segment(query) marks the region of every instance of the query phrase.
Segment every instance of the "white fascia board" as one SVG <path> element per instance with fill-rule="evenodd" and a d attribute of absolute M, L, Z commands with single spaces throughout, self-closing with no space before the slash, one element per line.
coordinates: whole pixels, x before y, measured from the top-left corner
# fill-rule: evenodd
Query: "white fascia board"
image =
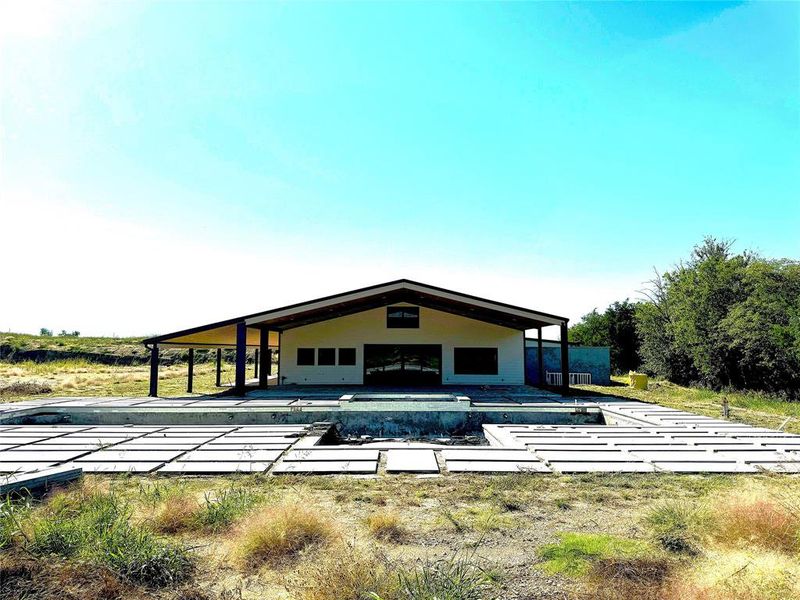
<path fill-rule="evenodd" d="M 361 292 L 345 294 L 337 297 L 301 305 L 281 310 L 270 311 L 248 318 L 245 322 L 248 326 L 262 322 L 267 320 L 279 318 L 338 304 L 354 300 L 358 300 L 389 291 L 401 289 L 404 287 L 402 283 L 397 283 L 379 288 L 375 288 Z"/>
<path fill-rule="evenodd" d="M 565 320 L 535 312 L 500 305 L 490 301 L 480 300 L 455 293 L 447 292 L 412 283 L 399 282 L 382 287 L 347 294 L 294 307 L 273 311 L 268 311 L 249 318 L 245 322 L 248 326 L 257 324 L 267 320 L 285 317 L 311 310 L 319 309 L 338 304 L 361 299 L 384 293 L 402 289 L 406 289 L 436 296 L 447 299 L 470 304 L 477 307 L 489 309 L 524 318 L 537 320 L 554 325 L 560 325 Z"/>

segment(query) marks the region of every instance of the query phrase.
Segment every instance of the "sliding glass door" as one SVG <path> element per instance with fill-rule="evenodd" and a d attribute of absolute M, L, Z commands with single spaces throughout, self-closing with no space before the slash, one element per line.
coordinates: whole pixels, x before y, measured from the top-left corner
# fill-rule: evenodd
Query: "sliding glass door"
<path fill-rule="evenodd" d="M 364 385 L 387 385 L 408 386 L 441 385 L 441 345 L 409 345 L 387 344 L 369 344 L 364 346 Z"/>

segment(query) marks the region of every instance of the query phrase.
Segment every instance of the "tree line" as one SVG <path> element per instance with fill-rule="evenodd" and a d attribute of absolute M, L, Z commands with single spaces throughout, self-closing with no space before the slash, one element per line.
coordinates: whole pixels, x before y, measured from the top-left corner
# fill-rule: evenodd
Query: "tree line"
<path fill-rule="evenodd" d="M 638 370 L 684 385 L 696 385 L 718 389 L 749 389 L 800 397 L 800 262 L 786 259 L 769 259 L 751 251 L 735 253 L 731 241 L 709 237 L 693 249 L 689 258 L 665 273 L 657 273 L 642 292 L 643 299 L 632 302 L 628 299 L 611 304 L 604 312 L 592 311 L 569 330 L 570 341 L 590 345 L 610 345 L 612 372 L 619 373 Z"/>

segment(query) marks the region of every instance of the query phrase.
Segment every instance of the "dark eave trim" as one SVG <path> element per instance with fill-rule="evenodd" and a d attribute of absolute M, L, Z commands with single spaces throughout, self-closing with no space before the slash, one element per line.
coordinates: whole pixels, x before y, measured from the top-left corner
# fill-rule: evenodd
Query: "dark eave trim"
<path fill-rule="evenodd" d="M 145 344 L 156 344 L 176 337 L 180 337 L 231 325 L 256 317 L 275 312 L 289 310 L 311 304 L 333 300 L 340 297 L 347 296 L 398 284 L 410 284 L 436 291 L 455 295 L 467 299 L 490 303 L 497 306 L 526 312 L 552 319 L 568 322 L 568 318 L 493 300 L 403 278 L 321 297 L 272 309 L 199 326 L 147 338 L 141 342 Z M 256 323 L 249 327 L 260 328 Z M 415 289 L 407 291 L 418 293 Z M 518 328 L 512 324 L 511 328 Z"/>

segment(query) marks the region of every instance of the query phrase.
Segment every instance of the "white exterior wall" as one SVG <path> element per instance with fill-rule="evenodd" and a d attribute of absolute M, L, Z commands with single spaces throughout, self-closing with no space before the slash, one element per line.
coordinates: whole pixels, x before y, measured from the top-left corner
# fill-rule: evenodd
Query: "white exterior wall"
<path fill-rule="evenodd" d="M 280 376 L 283 384 L 363 384 L 364 344 L 440 344 L 442 348 L 442 384 L 524 384 L 524 332 L 420 306 L 419 329 L 391 329 L 386 326 L 387 307 L 383 307 L 283 331 L 280 340 Z M 498 349 L 498 375 L 457 375 L 453 373 L 454 347 L 490 347 Z M 356 364 L 352 366 L 300 366 L 296 365 L 298 348 L 336 348 L 338 361 L 338 348 L 356 348 Z M 399 303 L 391 306 L 412 305 Z"/>

